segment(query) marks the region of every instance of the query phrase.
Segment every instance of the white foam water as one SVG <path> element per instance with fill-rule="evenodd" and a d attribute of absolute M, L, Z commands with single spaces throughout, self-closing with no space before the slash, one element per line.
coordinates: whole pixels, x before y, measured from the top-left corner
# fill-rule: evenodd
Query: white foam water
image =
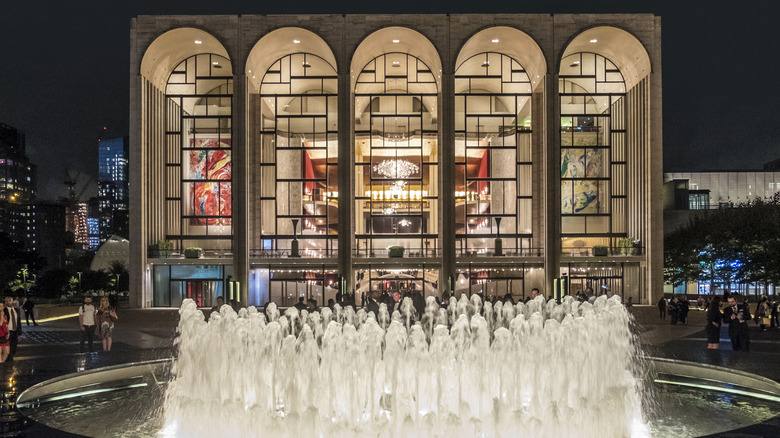
<path fill-rule="evenodd" d="M 599 297 L 593 305 L 566 298 L 561 305 L 538 298 L 526 304 L 482 304 L 477 295 L 468 300 L 464 295 L 441 310 L 430 298 L 420 322 L 413 322 L 411 302 L 404 302 L 391 316 L 381 304 L 379 317 L 349 308 L 310 313 L 288 308 L 282 316 L 273 303 L 266 309 L 267 317 L 252 307 L 235 312 L 227 305 L 207 320 L 192 300 L 185 300 L 180 310 L 178 353 L 173 370 L 174 378 L 166 391 L 164 436 L 191 437 L 520 437 L 633 437 L 650 435 L 641 414 L 640 380 L 635 377 L 636 352 L 629 326 L 629 317 L 618 297 Z"/>

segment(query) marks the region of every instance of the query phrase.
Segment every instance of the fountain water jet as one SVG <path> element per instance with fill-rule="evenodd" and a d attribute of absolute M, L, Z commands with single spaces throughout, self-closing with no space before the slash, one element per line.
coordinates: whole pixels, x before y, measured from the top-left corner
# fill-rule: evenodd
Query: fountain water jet
<path fill-rule="evenodd" d="M 268 317 L 252 308 L 238 315 L 227 305 L 207 321 L 191 300 L 186 300 L 180 311 L 178 354 L 164 404 L 166 426 L 163 433 L 175 436 L 252 436 L 256 435 L 344 437 L 373 436 L 385 437 L 516 436 L 638 436 L 647 434 L 642 422 L 639 381 L 634 377 L 635 352 L 626 312 L 618 298 L 599 297 L 594 304 L 579 304 L 568 296 L 561 305 L 538 298 L 527 304 L 494 306 L 461 296 L 460 300 L 452 299 L 446 313 L 428 301 L 423 321 L 412 325 L 408 314 L 411 303 L 401 304 L 407 315 L 388 315 L 383 307 L 378 318 L 350 308 L 311 313 L 288 309 L 282 317 L 272 303 L 266 311 Z"/>

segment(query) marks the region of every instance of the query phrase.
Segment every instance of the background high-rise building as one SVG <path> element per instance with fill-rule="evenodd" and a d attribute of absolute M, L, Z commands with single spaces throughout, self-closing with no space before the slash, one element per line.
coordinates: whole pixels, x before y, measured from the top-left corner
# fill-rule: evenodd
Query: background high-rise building
<path fill-rule="evenodd" d="M 23 245 L 28 249 L 35 249 L 37 241 L 34 223 L 35 210 L 33 204 L 36 194 L 36 166 L 30 162 L 25 153 L 25 134 L 13 127 L 0 123 L 0 232 L 7 233 L 12 240 Z"/>
<path fill-rule="evenodd" d="M 103 139 L 99 140 L 99 174 L 98 178 L 99 226 L 100 242 L 104 242 L 112 235 L 116 234 L 128 238 L 128 217 L 127 213 L 128 207 L 128 136 L 115 138 Z"/>

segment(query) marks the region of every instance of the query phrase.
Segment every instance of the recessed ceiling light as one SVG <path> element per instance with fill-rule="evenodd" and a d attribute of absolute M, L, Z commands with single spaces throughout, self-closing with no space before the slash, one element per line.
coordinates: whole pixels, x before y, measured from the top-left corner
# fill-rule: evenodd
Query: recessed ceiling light
<path fill-rule="evenodd" d="M 213 61 L 212 64 L 214 65 L 218 65 L 219 64 L 218 61 Z"/>
<path fill-rule="evenodd" d="M 393 61 L 392 63 L 392 67 L 400 67 L 400 62 L 398 61 Z"/>
<path fill-rule="evenodd" d="M 492 43 L 498 43 L 499 41 L 499 39 L 495 38 L 497 39 L 492 39 Z"/>
<path fill-rule="evenodd" d="M 300 40 L 294 39 L 293 42 L 295 44 L 299 44 L 300 42 Z"/>
<path fill-rule="evenodd" d="M 305 61 L 301 63 L 303 68 L 307 68 L 311 67 L 311 63 L 310 65 L 309 63 Z"/>
<path fill-rule="evenodd" d="M 400 40 L 395 39 L 391 41 L 393 42 L 392 43 L 396 44 L 400 42 Z"/>
<path fill-rule="evenodd" d="M 489 67 L 490 64 L 489 61 L 484 61 L 481 66 L 486 68 Z"/>
<path fill-rule="evenodd" d="M 195 40 L 194 43 L 197 44 L 202 44 L 202 41 L 200 40 Z"/>
<path fill-rule="evenodd" d="M 594 38 L 595 39 L 592 39 L 591 38 L 590 43 L 597 43 L 598 40 Z"/>

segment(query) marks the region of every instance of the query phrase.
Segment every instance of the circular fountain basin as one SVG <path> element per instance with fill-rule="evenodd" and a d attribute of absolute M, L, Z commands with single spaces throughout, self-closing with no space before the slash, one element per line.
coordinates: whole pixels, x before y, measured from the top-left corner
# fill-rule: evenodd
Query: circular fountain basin
<path fill-rule="evenodd" d="M 85 436 L 116 437 L 169 436 L 164 429 L 163 399 L 167 382 L 171 379 L 171 359 L 157 360 L 102 368 L 63 376 L 43 382 L 29 388 L 18 397 L 17 407 L 24 415 L 49 427 Z M 654 384 L 648 387 L 651 400 L 645 405 L 645 414 L 652 437 L 693 437 L 725 432 L 769 420 L 780 412 L 780 383 L 756 375 L 721 367 L 660 358 L 647 358 Z"/>

